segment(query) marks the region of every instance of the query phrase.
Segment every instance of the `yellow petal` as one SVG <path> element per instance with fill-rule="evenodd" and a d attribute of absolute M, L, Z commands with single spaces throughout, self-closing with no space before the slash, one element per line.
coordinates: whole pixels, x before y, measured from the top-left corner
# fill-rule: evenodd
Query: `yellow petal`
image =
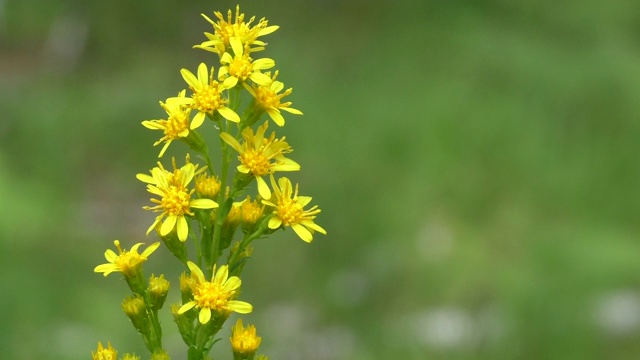
<path fill-rule="evenodd" d="M 235 113 L 232 109 L 225 107 L 221 107 L 216 110 L 226 119 L 237 123 L 241 122 L 240 121 L 240 119 L 237 113 Z"/>
<path fill-rule="evenodd" d="M 285 122 L 285 121 L 279 110 L 272 108 L 270 108 L 266 110 L 272 120 L 279 126 L 284 126 Z"/>
<path fill-rule="evenodd" d="M 304 241 L 308 243 L 310 243 L 313 239 L 311 232 L 305 227 L 303 225 L 297 224 L 292 224 L 292 228 L 297 235 Z"/>
<path fill-rule="evenodd" d="M 210 199 L 196 199 L 191 201 L 190 206 L 193 208 L 204 209 L 208 209 L 217 208 L 219 205 L 214 201 Z"/>
<path fill-rule="evenodd" d="M 181 306 L 178 311 L 178 314 L 182 314 L 187 311 L 194 307 L 196 304 L 196 302 L 195 301 L 191 301 Z"/>
<path fill-rule="evenodd" d="M 180 241 L 184 242 L 187 240 L 188 234 L 188 223 L 185 217 L 181 216 L 177 218 L 177 220 L 176 224 L 178 237 Z"/>
<path fill-rule="evenodd" d="M 211 310 L 208 308 L 203 308 L 200 310 L 199 317 L 199 321 L 201 324 L 205 324 L 208 323 L 211 318 Z"/>
<path fill-rule="evenodd" d="M 253 309 L 252 305 L 246 302 L 242 301 L 234 300 L 232 300 L 227 303 L 228 307 L 234 311 L 241 314 L 246 314 L 251 313 Z"/>
<path fill-rule="evenodd" d="M 193 275 L 195 275 L 201 283 L 206 281 L 205 280 L 204 275 L 201 269 L 194 263 L 190 261 L 188 261 L 187 265 Z"/>
<path fill-rule="evenodd" d="M 256 176 L 256 179 L 260 196 L 265 199 L 270 199 L 271 197 L 271 192 L 267 184 L 261 176 Z"/>
<path fill-rule="evenodd" d="M 173 230 L 175 226 L 177 221 L 177 217 L 174 215 L 168 215 L 167 217 L 162 224 L 160 231 L 160 235 L 163 236 L 167 235 L 169 233 Z"/>
<path fill-rule="evenodd" d="M 277 229 L 282 225 L 282 221 L 280 218 L 276 217 L 272 217 L 269 221 L 268 226 L 270 229 Z"/>
<path fill-rule="evenodd" d="M 197 71 L 198 76 L 198 80 L 200 84 L 209 84 L 209 79 L 207 67 L 205 63 L 200 63 L 200 64 Z"/>
<path fill-rule="evenodd" d="M 205 113 L 203 112 L 198 112 L 194 117 L 190 125 L 190 129 L 192 130 L 197 128 L 201 126 L 203 123 L 205 119 Z"/>
<path fill-rule="evenodd" d="M 235 137 L 234 137 L 228 133 L 224 132 L 223 131 L 220 135 L 220 136 L 223 140 L 224 141 L 231 146 L 237 151 L 239 152 L 243 152 L 242 146 L 240 144 Z"/>
<path fill-rule="evenodd" d="M 183 68 L 180 71 L 183 78 L 188 84 L 190 87 L 197 90 L 201 87 L 201 85 L 197 78 L 188 70 Z"/>

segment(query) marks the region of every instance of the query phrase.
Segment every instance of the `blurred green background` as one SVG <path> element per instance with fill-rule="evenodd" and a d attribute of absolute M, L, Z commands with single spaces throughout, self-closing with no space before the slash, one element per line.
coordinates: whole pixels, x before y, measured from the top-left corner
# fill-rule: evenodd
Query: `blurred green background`
<path fill-rule="evenodd" d="M 282 28 L 265 39 L 270 43 L 264 55 L 275 59 L 285 85 L 295 88 L 291 99 L 304 117 L 287 116 L 286 134 L 304 171 L 292 176 L 323 210 L 317 220 L 328 232 L 307 246 L 290 231 L 257 243 L 253 258 L 246 270 L 243 295 L 256 309 L 245 321 L 257 324 L 263 338 L 262 350 L 274 359 L 640 359 L 640 121 L 640 2 L 630 0 L 508 1 L 326 1 L 247 1 L 240 4 L 247 15 L 263 16 Z M 159 137 L 141 126 L 140 121 L 165 116 L 158 103 L 185 87 L 178 70 L 216 59 L 209 53 L 191 49 L 211 27 L 198 14 L 236 7 L 229 1 L 162 1 L 0 0 L 0 303 L 0 346 L 7 359 L 88 359 L 97 342 L 110 340 L 120 351 L 143 351 L 142 342 L 120 310 L 120 300 L 129 293 L 117 276 L 103 278 L 91 271 L 115 238 L 127 244 L 155 239 L 143 236 L 154 215 L 140 209 L 150 198 L 134 175 L 154 167 L 158 150 L 150 145 Z M 164 249 L 148 263 L 148 272 L 164 271 L 177 286 L 178 264 Z M 171 318 L 164 318 L 167 350 L 178 360 L 185 354 Z M 172 145 L 174 155 L 185 153 L 184 145 Z M 216 351 L 226 353 L 229 344 L 224 338 Z"/>

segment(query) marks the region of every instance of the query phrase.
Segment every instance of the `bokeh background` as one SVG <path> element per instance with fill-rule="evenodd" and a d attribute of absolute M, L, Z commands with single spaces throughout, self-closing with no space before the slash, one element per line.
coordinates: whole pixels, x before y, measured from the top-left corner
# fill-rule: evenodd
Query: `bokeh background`
<path fill-rule="evenodd" d="M 263 16 L 282 28 L 265 39 L 270 43 L 264 55 L 275 59 L 285 85 L 295 88 L 291 99 L 306 115 L 288 118 L 284 132 L 304 170 L 292 176 L 323 210 L 317 221 L 330 232 L 307 246 L 290 231 L 257 243 L 253 259 L 246 270 L 243 298 L 255 305 L 255 312 L 246 318 L 263 334 L 263 351 L 275 359 L 640 359 L 640 120 L 640 2 L 629 0 L 508 1 L 504 0 L 417 1 L 325 0 L 321 1 L 247 1 L 240 4 L 247 15 Z M 120 351 L 144 351 L 141 341 L 120 310 L 120 300 L 129 293 L 117 276 L 103 278 L 91 271 L 115 238 L 127 243 L 156 241 L 143 235 L 154 215 L 140 209 L 150 198 L 134 175 L 155 165 L 158 148 L 151 147 L 158 134 L 142 128 L 140 121 L 165 116 L 158 103 L 185 87 L 178 70 L 216 59 L 211 54 L 190 48 L 211 28 L 198 14 L 236 7 L 233 1 L 164 1 L 0 0 L 0 347 L 6 359 L 88 359 L 97 342 L 110 340 Z M 163 250 L 148 263 L 148 272 L 164 272 L 177 285 L 178 263 Z M 184 357 L 179 337 L 169 316 L 165 317 L 166 347 L 176 360 Z M 228 351 L 227 333 L 215 353 Z M 183 154 L 187 148 L 177 143 L 172 154 Z"/>

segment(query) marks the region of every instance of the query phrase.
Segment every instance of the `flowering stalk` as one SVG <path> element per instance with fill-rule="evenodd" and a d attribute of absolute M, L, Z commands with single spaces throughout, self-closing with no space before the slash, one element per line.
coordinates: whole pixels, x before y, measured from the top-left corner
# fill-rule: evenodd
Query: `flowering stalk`
<path fill-rule="evenodd" d="M 325 230 L 314 221 L 320 210 L 316 205 L 306 209 L 312 197 L 298 195 L 298 187 L 285 177 L 276 178 L 276 173 L 300 171 L 301 166 L 288 155 L 294 151 L 287 139 L 266 131 L 271 120 L 280 128 L 285 125 L 284 113 L 302 115 L 285 97 L 292 94 L 292 88 L 283 91 L 285 85 L 277 79 L 279 70 L 263 72 L 275 68 L 276 61 L 267 57 L 256 57 L 254 53 L 265 50 L 267 44 L 260 38 L 278 30 L 277 26 L 269 25 L 266 19 L 245 18 L 238 5 L 234 14 L 230 9 L 225 17 L 219 12 L 214 12 L 214 18 L 202 15 L 213 27 L 213 32 L 205 32 L 207 40 L 193 47 L 213 53 L 219 69 L 202 62 L 194 72 L 183 67 L 179 72 L 187 87 L 159 104 L 167 117 L 142 121 L 144 127 L 164 134 L 153 145 L 163 144 L 158 156 L 160 160 L 149 172 L 136 175 L 152 196 L 152 205 L 142 207 L 158 214 L 147 230 L 147 235 L 154 231 L 162 240 L 149 245 L 142 253 L 138 252 L 143 243 L 136 243 L 129 251 L 122 248 L 119 241 L 114 241 L 118 252 L 107 250 L 104 255 L 108 263 L 97 266 L 94 271 L 106 275 L 121 271 L 132 293 L 122 301 L 122 309 L 142 338 L 153 359 L 170 359 L 162 345 L 163 328 L 158 317 L 171 286 L 163 274 L 145 278 L 142 265 L 162 242 L 170 253 L 184 266 L 180 281 L 181 303 L 171 305 L 170 310 L 186 348 L 187 360 L 204 360 L 219 337 L 218 333 L 232 313 L 247 314 L 253 312 L 253 305 L 241 299 L 242 272 L 253 251 L 251 243 L 280 229 L 291 228 L 304 242 L 312 242 L 315 231 L 326 235 Z M 239 318 L 230 337 L 232 359 L 254 359 L 261 342 L 253 325 L 244 326 Z M 170 169 L 162 159 L 169 146 L 183 142 L 196 156 L 185 155 L 183 165 L 172 157 Z M 100 342 L 92 358 L 117 360 L 117 352 L 109 342 L 105 349 Z M 209 153 L 209 146 L 218 142 L 220 149 L 220 158 L 216 165 Z M 217 136 L 206 139 L 200 129 L 208 126 L 218 130 Z M 242 109 L 241 96 L 249 96 L 251 100 Z M 120 359 L 140 359 L 134 354 L 126 354 Z M 266 359 L 265 355 L 257 355 L 257 359 Z"/>

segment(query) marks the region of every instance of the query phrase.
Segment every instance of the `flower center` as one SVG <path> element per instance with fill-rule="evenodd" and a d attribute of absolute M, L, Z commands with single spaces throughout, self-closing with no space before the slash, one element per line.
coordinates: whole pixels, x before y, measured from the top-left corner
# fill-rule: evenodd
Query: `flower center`
<path fill-rule="evenodd" d="M 252 63 L 247 55 L 238 58 L 237 55 L 229 65 L 229 74 L 243 81 L 247 79 L 253 71 Z"/>
<path fill-rule="evenodd" d="M 270 88 L 261 86 L 256 89 L 256 98 L 259 104 L 260 104 L 265 108 L 278 108 L 280 105 L 280 99 L 275 92 L 273 92 Z"/>
<path fill-rule="evenodd" d="M 225 104 L 225 100 L 221 99 L 220 95 L 220 91 L 218 87 L 218 83 L 214 81 L 209 85 L 203 85 L 201 89 L 197 91 L 193 90 L 194 92 L 192 96 L 194 102 L 191 106 L 201 112 L 210 113 L 217 109 Z"/>
<path fill-rule="evenodd" d="M 194 299 L 200 308 L 207 308 L 215 310 L 225 310 L 230 297 L 233 293 L 227 292 L 218 284 L 210 282 L 203 282 L 194 291 Z"/>
<path fill-rule="evenodd" d="M 123 251 L 115 260 L 115 265 L 125 274 L 133 274 L 137 267 L 145 260 L 136 252 Z"/>
<path fill-rule="evenodd" d="M 303 207 L 299 204 L 293 199 L 281 198 L 278 203 L 277 212 L 278 218 L 280 218 L 285 226 L 289 226 L 291 225 L 300 223 L 303 215 Z"/>
<path fill-rule="evenodd" d="M 190 194 L 183 187 L 179 187 L 172 185 L 168 188 L 167 192 L 162 199 L 161 205 L 165 213 L 177 216 L 181 216 L 185 214 L 190 214 Z"/>
<path fill-rule="evenodd" d="M 270 159 L 261 151 L 257 151 L 254 149 L 248 149 L 239 156 L 241 162 L 250 169 L 251 173 L 255 176 L 260 176 L 264 175 L 269 174 L 270 170 Z"/>
<path fill-rule="evenodd" d="M 176 113 L 169 116 L 165 125 L 164 134 L 168 137 L 174 139 L 179 137 L 178 134 L 182 133 L 184 130 L 189 128 L 189 119 L 184 112 L 179 112 L 181 113 Z"/>

